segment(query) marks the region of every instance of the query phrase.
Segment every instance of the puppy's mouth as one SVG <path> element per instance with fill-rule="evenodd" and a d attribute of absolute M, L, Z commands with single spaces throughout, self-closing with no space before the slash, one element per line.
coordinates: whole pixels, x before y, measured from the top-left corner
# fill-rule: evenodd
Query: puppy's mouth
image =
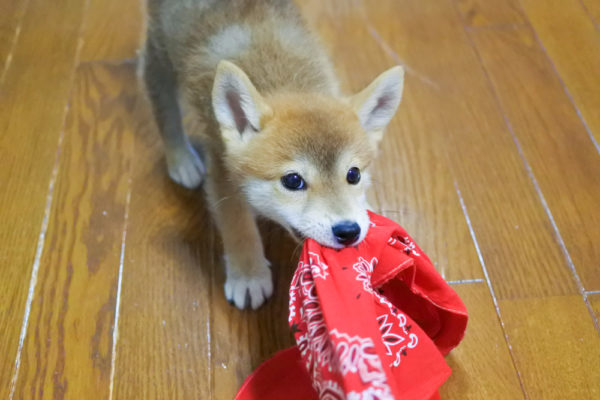
<path fill-rule="evenodd" d="M 324 243 L 320 241 L 312 238 L 323 246 L 328 247 L 339 250 L 346 248 L 358 246 L 364 239 L 358 239 L 351 243 L 345 244 L 335 242 L 333 243 Z M 296 242 L 300 243 L 310 237 L 307 236 L 292 226 L 286 225 L 284 227 L 290 235 Z"/>

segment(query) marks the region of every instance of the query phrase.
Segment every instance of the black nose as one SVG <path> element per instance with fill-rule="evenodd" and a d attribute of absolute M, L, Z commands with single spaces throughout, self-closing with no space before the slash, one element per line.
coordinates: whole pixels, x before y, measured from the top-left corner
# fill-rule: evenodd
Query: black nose
<path fill-rule="evenodd" d="M 360 234 L 360 226 L 356 222 L 346 221 L 336 224 L 332 228 L 333 233 L 339 243 L 345 245 L 351 244 L 357 240 Z"/>

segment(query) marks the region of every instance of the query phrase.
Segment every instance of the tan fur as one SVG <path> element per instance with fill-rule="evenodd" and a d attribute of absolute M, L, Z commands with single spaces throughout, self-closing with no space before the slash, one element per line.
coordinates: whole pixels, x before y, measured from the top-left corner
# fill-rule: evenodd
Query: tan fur
<path fill-rule="evenodd" d="M 351 98 L 340 97 L 332 67 L 317 41 L 310 35 L 292 3 L 284 0 L 149 0 L 150 19 L 145 64 L 146 83 L 166 148 L 169 173 L 174 180 L 190 188 L 202 182 L 224 244 L 227 277 L 225 295 L 240 308 L 248 305 L 257 308 L 272 292 L 271 275 L 255 222 L 256 212 L 280 223 L 294 233 L 310 236 L 326 245 L 338 246 L 330 227 L 341 221 L 357 221 L 361 227 L 361 241 L 368 228 L 364 190 L 368 185 L 368 168 L 375 155 L 376 145 L 398 104 L 402 87 L 402 71 L 397 68 L 384 73 L 364 91 Z M 203 132 L 189 132 L 202 142 L 203 161 L 191 146 L 178 120 L 181 116 L 176 100 L 178 96 L 205 125 Z M 291 172 L 300 174 L 307 183 L 307 190 L 292 191 L 282 186 L 281 177 Z M 351 185 L 346 180 L 346 174 L 351 167 L 361 168 L 363 181 Z"/>
<path fill-rule="evenodd" d="M 361 128 L 357 116 L 350 108 L 328 97 L 313 93 L 297 95 L 287 94 L 272 97 L 267 100 L 272 111 L 271 115 L 263 121 L 265 129 L 238 152 L 225 155 L 230 171 L 241 177 L 249 175 L 263 179 L 277 179 L 281 177 L 281 165 L 303 156 L 310 157 L 313 163 L 320 166 L 320 170 L 325 172 L 332 168 L 331 164 L 341 149 L 351 150 L 366 168 L 374 155 L 374 149 Z"/>

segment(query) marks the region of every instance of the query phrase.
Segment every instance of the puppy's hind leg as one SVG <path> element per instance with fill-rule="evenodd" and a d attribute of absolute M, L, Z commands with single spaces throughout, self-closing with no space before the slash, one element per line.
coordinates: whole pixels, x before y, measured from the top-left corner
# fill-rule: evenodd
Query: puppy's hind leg
<path fill-rule="evenodd" d="M 172 64 L 167 54 L 149 33 L 144 60 L 144 79 L 146 88 L 151 101 L 154 114 L 159 130 L 165 146 L 168 172 L 172 180 L 181 185 L 188 188 L 198 187 L 202 182 L 206 171 L 204 163 L 192 146 L 183 129 L 182 118 L 177 96 L 177 84 L 175 72 Z"/>

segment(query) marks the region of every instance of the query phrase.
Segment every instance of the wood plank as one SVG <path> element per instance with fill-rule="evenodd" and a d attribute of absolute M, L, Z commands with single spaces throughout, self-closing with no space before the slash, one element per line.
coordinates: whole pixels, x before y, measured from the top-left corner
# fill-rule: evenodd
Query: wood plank
<path fill-rule="evenodd" d="M 427 117 L 433 119 L 440 115 L 441 121 L 431 140 L 446 144 L 450 164 L 459 184 L 493 284 L 498 294 L 506 298 L 524 298 L 562 293 L 574 294 L 578 292 L 556 242 L 552 228 L 535 192 L 509 133 L 504 125 L 503 117 L 491 92 L 478 60 L 450 4 L 445 1 L 428 2 L 380 1 L 375 8 L 367 8 L 369 22 L 383 40 L 382 45 L 392 47 L 403 61 L 412 69 L 434 81 L 439 89 L 435 96 L 431 96 L 419 106 L 423 109 L 436 110 Z M 540 322 L 533 333 L 543 337 L 550 327 Z M 527 374 L 533 370 L 527 364 L 518 368 L 527 368 Z M 390 15 L 394 15 L 394 23 L 389 23 Z"/>
<path fill-rule="evenodd" d="M 200 193 L 187 191 L 178 187 L 168 179 L 160 140 L 148 105 L 138 87 L 140 105 L 130 118 L 141 123 L 135 131 L 136 158 L 134 162 L 131 197 L 122 282 L 122 293 L 119 322 L 119 339 L 117 343 L 113 399 L 172 399 L 211 398 L 210 369 L 213 318 L 210 309 L 212 295 L 210 285 L 213 265 L 217 263 L 215 237 L 209 218 L 204 209 Z M 121 81 L 122 86 L 135 87 L 134 66 L 130 65 L 130 74 Z"/>
<path fill-rule="evenodd" d="M 521 0 L 522 5 L 548 54 L 566 86 L 568 91 L 596 141 L 597 150 L 600 151 L 600 115 L 598 111 L 600 107 L 600 75 L 596 72 L 600 70 L 600 36 L 589 16 L 579 2 L 568 2 L 555 0 L 541 3 L 537 1 L 527 0 Z"/>
<path fill-rule="evenodd" d="M 596 323 L 597 325 L 600 320 L 600 293 L 592 293 L 594 294 L 589 294 L 587 298 L 593 310 L 596 319 Z"/>
<path fill-rule="evenodd" d="M 581 0 L 582 3 L 585 9 L 592 20 L 596 26 L 597 30 L 600 30 L 600 4 L 598 1 L 594 0 Z"/>
<path fill-rule="evenodd" d="M 447 158 L 450 170 L 462 193 L 497 295 L 501 298 L 540 296 L 556 294 L 574 294 L 578 291 L 555 238 L 553 229 L 509 133 L 479 62 L 456 12 L 447 0 L 423 2 L 399 1 L 379 1 L 376 8 L 349 2 L 343 5 L 336 3 L 335 22 L 330 25 L 331 37 L 339 37 L 335 47 L 349 48 L 348 53 L 354 54 L 350 62 L 355 63 L 357 58 L 355 40 L 346 40 L 358 24 L 348 15 L 366 12 L 368 26 L 380 40 L 383 48 L 391 48 L 390 53 L 407 66 L 409 72 L 405 100 L 412 99 L 415 105 L 410 111 L 417 113 L 427 128 L 418 131 L 425 141 L 438 148 L 439 160 Z M 428 82 L 418 96 L 408 91 L 410 83 Z M 419 182 L 427 184 L 436 181 L 440 177 L 430 177 Z M 438 202 L 447 197 L 439 196 L 432 201 Z M 389 22 L 392 14 L 395 21 Z"/>
<path fill-rule="evenodd" d="M 0 2 L 0 83 L 2 82 L 9 57 L 12 57 L 11 53 L 14 47 L 17 37 L 19 33 L 22 20 L 28 1 L 26 0 L 14 0 L 10 1 L 4 1 Z"/>
<path fill-rule="evenodd" d="M 575 400 L 600 398 L 600 370 L 597 365 L 600 358 L 600 337 L 595 329 L 581 296 L 559 296 L 541 299 L 501 300 L 500 304 L 504 323 L 512 345 L 517 366 L 520 371 L 529 399 L 571 399 Z"/>
<path fill-rule="evenodd" d="M 456 3 L 464 19 L 466 25 L 472 27 L 497 27 L 501 26 L 525 24 L 527 22 L 521 11 L 518 0 L 457 0 Z"/>
<path fill-rule="evenodd" d="M 373 186 L 370 201 L 375 210 L 397 221 L 405 227 L 430 257 L 442 275 L 449 280 L 477 279 L 482 277 L 481 269 L 456 193 L 451 172 L 447 162 L 444 144 L 432 139 L 432 132 L 445 129 L 431 112 L 431 103 L 427 103 L 428 99 L 437 96 L 437 87 L 427 76 L 423 76 L 416 70 L 408 68 L 403 97 L 397 116 L 392 121 L 380 147 L 380 153 L 372 172 Z M 309 1 L 297 2 L 314 31 L 322 38 L 335 64 L 344 88 L 347 92 L 355 92 L 364 87 L 381 72 L 398 63 L 381 49 L 369 32 L 364 16 L 364 10 L 349 3 Z M 362 51 L 356 52 L 358 45 Z"/>
<path fill-rule="evenodd" d="M 600 270 L 598 264 L 600 249 L 597 244 L 600 239 L 600 214 L 597 209 L 600 202 L 600 158 L 590 142 L 586 130 L 570 102 L 544 53 L 539 47 L 529 28 L 518 28 L 510 30 L 475 31 L 471 33 L 501 104 L 520 143 L 524 154 L 530 164 L 558 227 L 585 289 L 590 290 L 600 290 Z"/>
<path fill-rule="evenodd" d="M 82 35 L 83 43 L 80 59 L 81 62 L 103 60 L 118 60 L 134 58 L 141 45 L 145 30 L 145 1 L 135 0 L 90 0 L 88 10 L 86 14 L 84 30 Z"/>
<path fill-rule="evenodd" d="M 119 272 L 119 264 L 129 185 L 131 160 L 133 153 L 133 126 L 130 113 L 137 94 L 134 86 L 121 85 L 124 80 L 134 78 L 127 68 L 86 65 L 78 71 L 71 100 L 55 193 L 44 253 L 40 264 L 35 298 L 31 310 L 29 327 L 22 354 L 19 378 L 15 393 L 16 398 L 109 398 L 114 319 Z"/>
<path fill-rule="evenodd" d="M 7 398 L 10 388 L 10 382 L 14 373 L 15 360 L 38 238 L 42 224 L 51 173 L 55 162 L 57 147 L 64 120 L 65 107 L 71 85 L 84 3 L 73 0 L 63 0 L 51 3 L 39 0 L 32 0 L 23 20 L 18 46 L 14 50 L 13 58 L 4 80 L 0 97 L 0 178 L 3 187 L 0 193 L 0 213 L 2 220 L 0 227 L 0 241 L 3 251 L 0 259 L 3 275 L 0 284 L 0 302 L 3 306 L 0 315 L 0 373 L 0 397 Z"/>
<path fill-rule="evenodd" d="M 524 395 L 509 350 L 486 283 L 474 283 L 470 284 L 452 285 L 464 302 L 469 313 L 469 323 L 462 343 L 447 356 L 447 361 L 452 369 L 452 375 L 442 388 L 440 396 L 444 399 L 496 399 L 500 400 L 511 399 L 523 399 Z"/>

